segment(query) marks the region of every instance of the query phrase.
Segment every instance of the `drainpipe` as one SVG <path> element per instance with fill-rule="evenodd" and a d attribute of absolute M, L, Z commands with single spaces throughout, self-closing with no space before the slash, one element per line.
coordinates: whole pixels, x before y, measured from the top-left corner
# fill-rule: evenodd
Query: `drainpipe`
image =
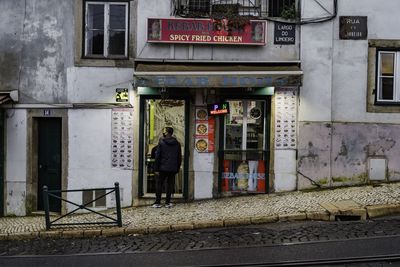
<path fill-rule="evenodd" d="M 4 123 L 4 109 L 0 109 L 0 217 L 4 217 L 4 199 L 5 195 L 4 190 L 4 152 L 4 135 L 5 137 L 4 130 L 5 130 Z"/>

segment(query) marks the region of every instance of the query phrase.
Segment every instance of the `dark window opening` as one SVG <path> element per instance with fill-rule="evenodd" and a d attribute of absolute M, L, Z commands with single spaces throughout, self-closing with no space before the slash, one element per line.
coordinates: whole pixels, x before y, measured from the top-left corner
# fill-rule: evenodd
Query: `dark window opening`
<path fill-rule="evenodd" d="M 124 58 L 128 56 L 128 2 L 125 3 L 89 1 L 85 1 L 85 33 L 84 54 L 86 57 L 107 58 L 111 57 L 115 58 Z"/>
<path fill-rule="evenodd" d="M 184 17 L 208 17 L 212 16 L 223 17 L 241 16 L 252 17 L 261 17 L 261 0 L 176 0 L 174 14 Z"/>
<path fill-rule="evenodd" d="M 273 17 L 282 17 L 283 15 L 282 13 L 287 10 L 296 8 L 295 7 L 295 0 L 268 0 L 268 16 Z"/>

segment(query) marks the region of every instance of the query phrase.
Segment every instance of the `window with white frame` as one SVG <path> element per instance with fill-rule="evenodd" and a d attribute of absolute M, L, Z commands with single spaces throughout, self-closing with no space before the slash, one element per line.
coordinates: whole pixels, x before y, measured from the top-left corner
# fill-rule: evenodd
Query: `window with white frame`
<path fill-rule="evenodd" d="M 378 51 L 378 61 L 377 84 L 377 90 L 376 99 L 377 103 L 400 103 L 400 75 L 396 74 L 400 71 L 400 51 Z"/>
<path fill-rule="evenodd" d="M 115 2 L 85 1 L 85 40 L 84 53 L 85 57 L 106 58 L 126 58 L 128 54 L 128 2 Z"/>

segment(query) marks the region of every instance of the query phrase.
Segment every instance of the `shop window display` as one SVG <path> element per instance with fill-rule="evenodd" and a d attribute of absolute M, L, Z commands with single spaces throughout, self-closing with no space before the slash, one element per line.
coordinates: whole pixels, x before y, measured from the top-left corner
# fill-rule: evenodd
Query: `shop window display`
<path fill-rule="evenodd" d="M 261 193 L 265 192 L 265 177 L 266 163 L 264 159 L 265 145 L 265 102 L 260 100 L 233 100 L 229 101 L 230 113 L 225 116 L 225 135 L 223 167 L 222 178 L 222 191 L 227 192 L 257 192 Z"/>

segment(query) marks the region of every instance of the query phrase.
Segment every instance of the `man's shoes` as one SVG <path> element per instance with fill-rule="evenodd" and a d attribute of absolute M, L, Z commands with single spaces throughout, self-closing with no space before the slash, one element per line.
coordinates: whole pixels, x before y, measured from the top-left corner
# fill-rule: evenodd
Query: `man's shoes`
<path fill-rule="evenodd" d="M 159 203 L 155 203 L 150 207 L 155 208 L 160 208 L 163 206 Z"/>
<path fill-rule="evenodd" d="M 171 203 L 166 203 L 165 206 L 165 208 L 172 208 L 173 206 L 173 204 Z"/>

